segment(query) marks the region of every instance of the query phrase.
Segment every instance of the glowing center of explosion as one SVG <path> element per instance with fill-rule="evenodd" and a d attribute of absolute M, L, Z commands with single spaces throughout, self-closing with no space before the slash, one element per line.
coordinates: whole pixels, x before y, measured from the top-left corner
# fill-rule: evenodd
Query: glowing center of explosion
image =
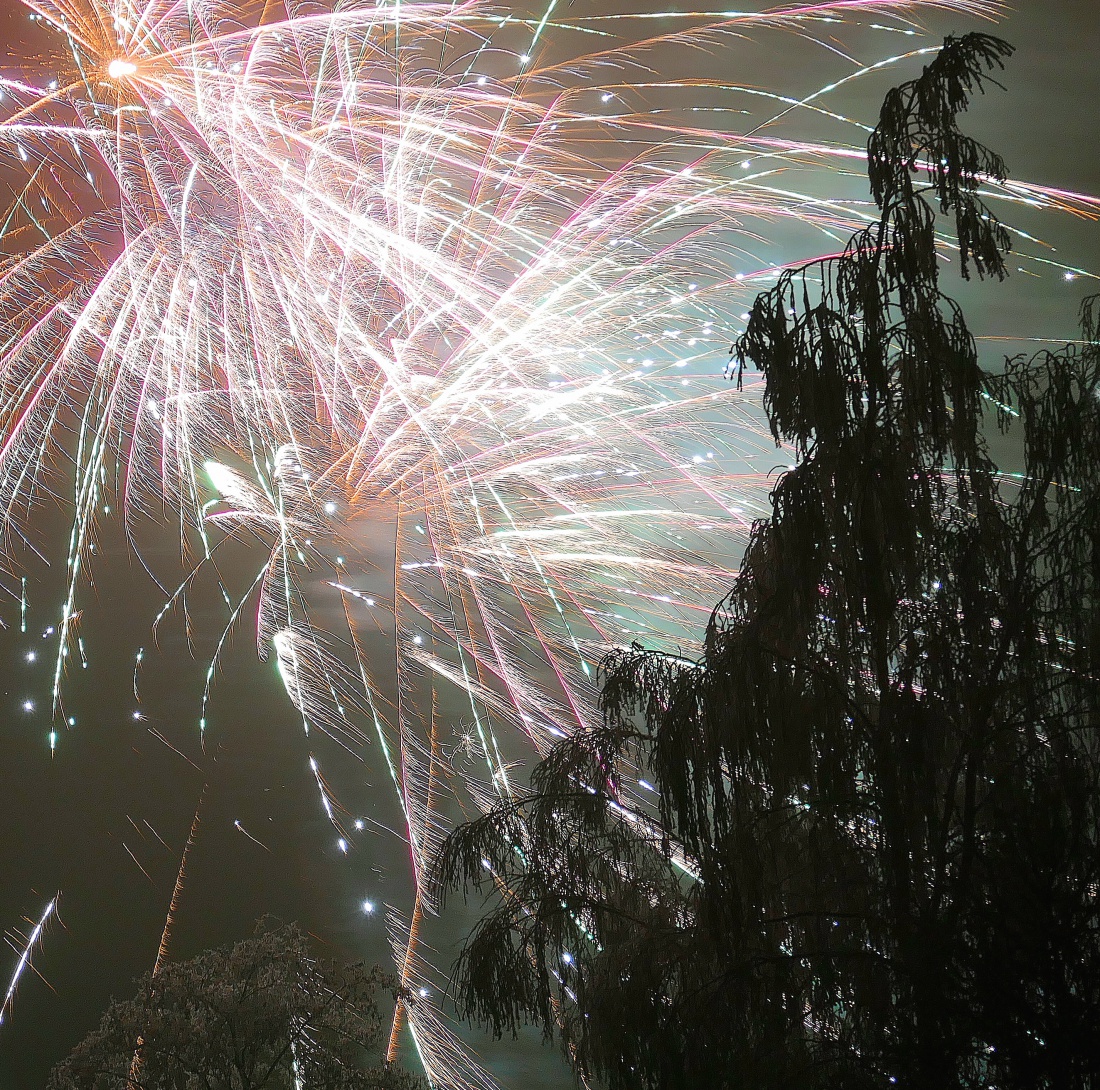
<path fill-rule="evenodd" d="M 109 63 L 107 70 L 109 77 L 113 79 L 121 79 L 135 74 L 137 70 L 136 64 L 129 60 L 116 58 Z"/>

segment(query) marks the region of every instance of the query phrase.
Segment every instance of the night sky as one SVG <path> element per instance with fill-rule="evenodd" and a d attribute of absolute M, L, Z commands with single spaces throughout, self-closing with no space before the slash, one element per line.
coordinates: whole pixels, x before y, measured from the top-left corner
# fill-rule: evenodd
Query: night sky
<path fill-rule="evenodd" d="M 210 781 L 172 949 L 177 958 L 247 935 L 261 914 L 300 921 L 337 956 L 385 962 L 389 955 L 382 913 L 363 914 L 363 899 L 409 908 L 403 845 L 383 835 L 362 835 L 345 856 L 320 807 L 299 723 L 270 662 L 260 662 L 246 622 L 226 655 L 215 692 L 206 754 L 198 746 L 195 727 L 203 678 L 217 631 L 217 600 L 196 595 L 192 647 L 178 615 L 164 624 L 155 643 L 149 627 L 164 600 L 111 520 L 100 524 L 93 588 L 85 594 L 81 632 L 89 667 L 73 670 L 66 691 L 66 713 L 77 719 L 51 760 L 48 745 L 50 680 L 56 644 L 46 632 L 58 619 L 68 524 L 64 512 L 43 507 L 35 518 L 46 561 L 16 550 L 5 586 L 18 590 L 20 573 L 28 578 L 27 632 L 21 633 L 18 595 L 0 597 L 0 710 L 0 930 L 13 937 L 60 890 L 59 912 L 27 972 L 0 1035 L 0 1090 L 40 1087 L 49 1069 L 93 1026 L 110 995 L 130 995 L 132 979 L 152 966 L 182 848 L 202 785 Z M 963 127 L 1003 155 L 1014 178 L 1100 195 L 1100 158 L 1096 152 L 1100 94 L 1100 0 L 1022 0 L 997 31 L 1018 47 L 997 90 L 974 106 Z M 973 285 L 958 292 L 990 362 L 1020 346 L 1010 339 L 1072 337 L 1080 299 L 1100 283 L 1050 266 L 1049 272 L 1016 274 L 1006 285 Z M 470 1034 L 495 1074 L 509 1088 L 569 1085 L 562 1063 L 535 1038 L 496 1045 Z M 1100 226 L 1065 216 L 1024 212 L 1012 221 L 1057 248 L 1051 257 L 1073 268 L 1100 271 Z M 801 49 L 759 56 L 760 79 L 793 95 L 805 94 L 851 68 L 836 54 Z M 325 767 L 338 797 L 367 825 L 398 820 L 372 791 L 383 770 L 345 759 L 332 746 Z M 21 6 L 0 0 L 0 64 L 33 73 L 39 44 Z M 863 81 L 839 99 L 848 112 L 872 122 L 883 91 L 916 66 Z M 449 969 L 465 917 L 457 910 L 432 927 L 438 965 Z M 177 563 L 171 529 L 140 543 L 151 566 L 165 573 Z M 227 578 L 244 578 L 250 569 L 247 545 L 231 547 Z M 137 648 L 146 647 L 140 703 L 131 687 Z M 0 947 L 0 982 L 5 989 L 18 953 Z M 942 17 L 933 26 L 939 34 L 973 28 Z M 719 376 L 727 358 L 717 351 L 713 368 Z M 868 45 L 864 63 L 884 55 Z"/>

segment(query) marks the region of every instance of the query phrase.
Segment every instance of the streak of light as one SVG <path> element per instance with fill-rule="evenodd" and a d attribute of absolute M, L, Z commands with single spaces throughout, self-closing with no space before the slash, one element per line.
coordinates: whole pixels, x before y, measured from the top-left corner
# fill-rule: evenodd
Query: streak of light
<path fill-rule="evenodd" d="M 46 906 L 22 948 L 0 1008 L 0 1025 L 2 1025 L 11 1008 L 19 981 L 23 973 L 30 964 L 34 948 L 39 942 L 49 919 L 56 909 L 58 893 Z"/>

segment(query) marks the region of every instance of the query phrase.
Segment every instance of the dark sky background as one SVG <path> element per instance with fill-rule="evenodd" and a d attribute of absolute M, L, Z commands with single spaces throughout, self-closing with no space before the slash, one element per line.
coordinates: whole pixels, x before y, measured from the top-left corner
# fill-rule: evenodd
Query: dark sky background
<path fill-rule="evenodd" d="M 338 955 L 384 961 L 388 954 L 383 916 L 361 912 L 363 898 L 408 907 L 402 844 L 378 835 L 362 835 L 346 856 L 339 851 L 306 766 L 306 743 L 271 663 L 260 663 L 246 626 L 231 645 L 215 692 L 206 758 L 196 744 L 199 696 L 215 630 L 214 616 L 195 615 L 196 647 L 189 650 L 179 619 L 165 625 L 154 648 L 149 625 L 163 601 L 111 521 L 102 524 L 94 587 L 86 596 L 82 633 L 90 665 L 74 671 L 66 690 L 67 712 L 78 720 L 51 760 L 46 741 L 54 640 L 42 635 L 58 618 L 67 524 L 63 513 L 43 509 L 38 526 L 52 567 L 24 556 L 29 584 L 28 631 L 20 633 L 18 600 L 0 601 L 0 788 L 0 930 L 12 937 L 60 889 L 60 909 L 28 971 L 0 1035 L 0 1090 L 23 1090 L 42 1085 L 48 1070 L 92 1027 L 109 996 L 130 994 L 132 979 L 152 965 L 181 851 L 203 781 L 211 783 L 174 937 L 176 957 L 247 935 L 263 913 L 301 921 Z M 997 31 L 1019 47 L 1003 78 L 1008 91 L 994 92 L 972 110 L 966 129 L 1003 154 L 1015 178 L 1100 194 L 1100 162 L 1096 152 L 1100 95 L 1100 0 L 1021 0 Z M 1031 270 L 1005 285 L 970 286 L 962 293 L 974 331 L 989 338 L 1071 337 L 1078 303 L 1094 280 L 1066 281 L 1059 269 L 1037 276 Z M 562 1065 L 532 1037 L 496 1046 L 474 1037 L 495 1074 L 510 1089 L 569 1085 Z M 1057 248 L 1055 257 L 1074 267 L 1100 271 L 1100 228 L 1068 217 L 1045 213 L 1016 221 Z M 770 83 L 802 95 L 846 71 L 836 55 L 800 50 L 794 63 L 774 44 L 756 63 L 775 66 Z M 339 758 L 333 747 L 324 766 L 353 816 L 392 821 L 374 790 L 383 770 Z M 33 70 L 35 46 L 24 8 L 0 0 L 1 64 Z M 872 121 L 883 91 L 911 68 L 862 82 L 841 100 L 849 112 Z M 434 928 L 437 964 L 449 968 L 464 919 L 456 912 Z M 147 646 L 141 704 L 136 704 L 131 684 L 134 654 Z M 4 989 L 18 954 L 0 946 L 0 984 Z M 157 740 L 151 730 L 168 736 L 201 770 Z M 971 29 L 957 20 L 939 18 L 936 32 Z M 982 341 L 993 360 L 1005 342 Z M 243 548 L 230 569 L 248 570 Z M 170 555 L 171 537 L 149 549 Z"/>

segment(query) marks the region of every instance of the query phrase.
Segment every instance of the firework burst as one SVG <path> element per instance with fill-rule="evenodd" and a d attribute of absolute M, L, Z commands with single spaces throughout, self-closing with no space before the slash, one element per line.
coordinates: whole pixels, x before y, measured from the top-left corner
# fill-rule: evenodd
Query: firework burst
<path fill-rule="evenodd" d="M 23 175 L 6 220 L 0 292 L 0 502 L 17 528 L 64 465 L 76 464 L 69 591 L 61 620 L 54 698 L 59 714 L 80 589 L 97 519 L 115 499 L 128 525 L 174 510 L 200 570 L 224 538 L 252 531 L 268 546 L 248 594 L 233 598 L 218 652 L 246 610 L 255 611 L 259 653 L 271 655 L 307 731 L 324 732 L 359 753 L 369 743 L 391 777 L 407 824 L 416 894 L 409 922 L 393 917 L 395 951 L 410 986 L 419 980 L 420 870 L 452 814 L 510 791 L 512 760 L 595 722 L 596 666 L 607 648 L 636 636 L 689 650 L 736 563 L 776 457 L 752 393 L 719 388 L 721 366 L 741 308 L 778 270 L 763 240 L 781 230 L 803 257 L 836 247 L 863 215 L 860 204 L 796 181 L 861 154 L 849 145 L 791 140 L 772 124 L 742 136 L 721 131 L 701 103 L 764 97 L 775 116 L 812 113 L 849 126 L 821 93 L 798 100 L 717 79 L 664 77 L 659 50 L 743 49 L 745 36 L 792 33 L 813 40 L 845 23 L 901 32 L 920 10 L 991 16 L 997 3 L 840 0 L 750 13 L 663 13 L 556 5 L 525 12 L 480 3 L 246 7 L 205 0 L 31 3 L 67 52 L 58 80 L 45 87 L 6 77 L 0 150 Z M 425 1003 L 407 1010 L 433 1080 L 476 1082 Z M 343 846 L 353 835 L 315 757 L 310 770 Z M 1078 198 L 1017 185 L 1000 196 L 1089 210 Z"/>

